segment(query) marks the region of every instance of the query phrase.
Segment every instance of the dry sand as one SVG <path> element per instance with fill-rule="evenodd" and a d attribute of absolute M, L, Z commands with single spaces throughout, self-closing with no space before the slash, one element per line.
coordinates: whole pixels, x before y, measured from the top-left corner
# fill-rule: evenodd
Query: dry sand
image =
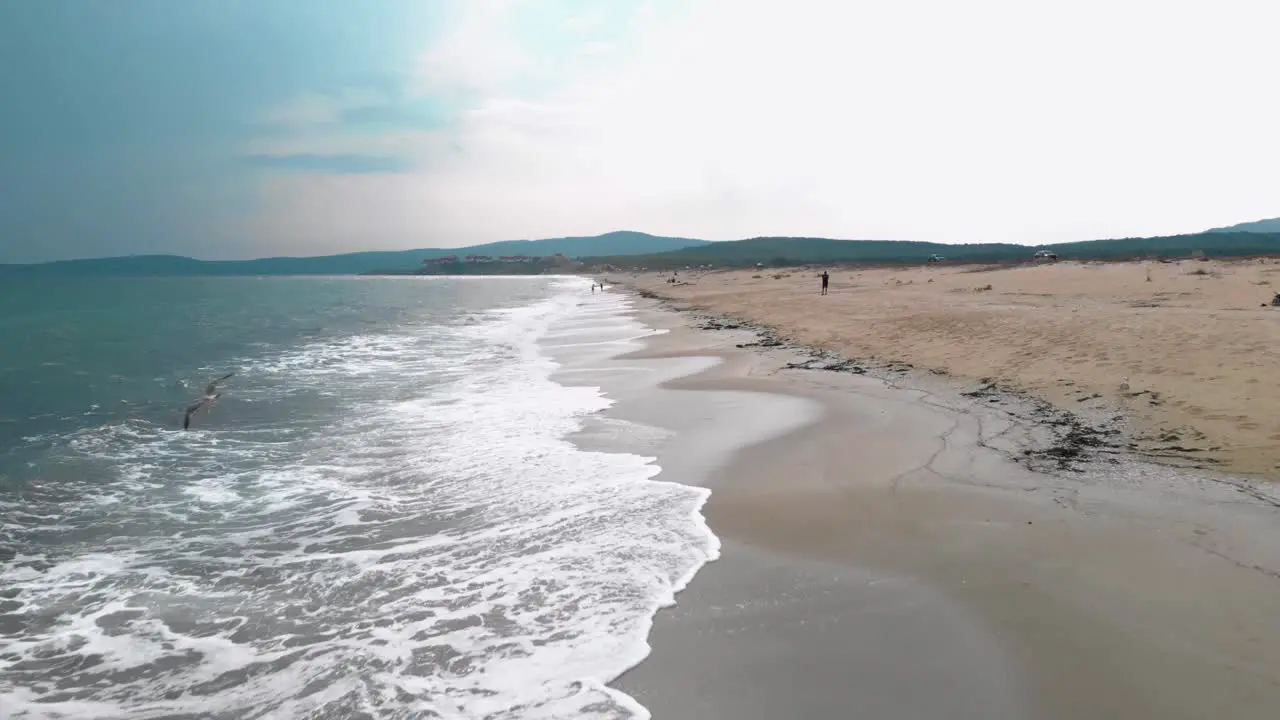
<path fill-rule="evenodd" d="M 673 329 L 640 352 L 613 360 L 617 372 L 662 374 L 662 361 L 714 356 L 723 362 L 684 378 L 669 371 L 659 387 L 622 396 L 610 416 L 673 430 L 654 446 L 666 480 L 707 483 L 713 490 L 704 515 L 725 544 L 723 558 L 699 574 L 674 609 L 660 614 L 652 635 L 653 655 L 617 682 L 662 719 L 763 720 L 782 717 L 969 718 L 1271 718 L 1280 716 L 1280 542 L 1279 501 L 1194 472 L 1140 464 L 1096 464 L 1082 472 L 1038 473 L 1009 460 L 1036 431 L 1000 408 L 965 397 L 946 380 L 903 376 L 894 382 L 844 373 L 784 369 L 794 350 L 738 350 L 747 333 L 691 331 L 669 313 L 649 318 Z"/>
<path fill-rule="evenodd" d="M 901 361 L 971 379 L 992 378 L 1072 410 L 1109 407 L 1124 412 L 1140 451 L 1167 460 L 1214 466 L 1233 473 L 1280 478 L 1280 308 L 1259 307 L 1280 290 L 1280 263 L 1254 260 L 1168 263 L 1057 264 L 994 269 L 969 266 L 919 266 L 894 269 L 831 268 L 831 295 L 818 296 L 820 267 L 734 271 L 680 271 L 680 284 L 665 283 L 666 276 L 650 273 L 616 279 L 687 305 L 701 307 L 774 327 L 788 338 L 853 357 Z"/>

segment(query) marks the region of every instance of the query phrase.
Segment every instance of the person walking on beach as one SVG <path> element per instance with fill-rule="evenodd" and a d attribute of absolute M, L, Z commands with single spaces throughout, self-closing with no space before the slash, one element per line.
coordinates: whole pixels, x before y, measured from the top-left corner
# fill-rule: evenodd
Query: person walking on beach
<path fill-rule="evenodd" d="M 824 295 L 828 294 L 829 278 L 828 272 L 824 270 L 821 276 L 821 294 Z"/>

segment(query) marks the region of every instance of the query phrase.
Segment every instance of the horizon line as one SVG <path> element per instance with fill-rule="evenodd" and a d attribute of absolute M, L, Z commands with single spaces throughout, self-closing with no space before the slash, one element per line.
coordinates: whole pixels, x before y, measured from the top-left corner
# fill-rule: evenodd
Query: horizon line
<path fill-rule="evenodd" d="M 1226 227 L 1169 235 L 1111 237 L 1049 243 L 1030 244 L 1013 242 L 947 242 L 907 239 L 877 239 L 845 238 L 811 235 L 758 235 L 725 240 L 715 240 L 679 235 L 658 235 L 644 231 L 628 230 L 615 230 L 593 235 L 574 235 L 512 240 L 497 240 L 453 247 L 427 247 L 392 249 L 360 249 L 320 255 L 279 255 L 233 259 L 207 259 L 161 252 L 69 258 L 20 263 L 0 263 L 0 267 L 30 267 L 54 264 L 144 258 L 165 258 L 203 263 L 241 263 L 277 260 L 298 260 L 332 258 L 369 253 L 398 253 L 460 251 L 496 244 L 578 239 L 589 240 L 620 234 L 633 234 L 662 239 L 689 240 L 701 243 L 728 243 L 767 238 L 831 240 L 841 242 L 861 242 L 922 243 L 942 246 L 957 247 L 976 245 L 1002 245 L 1032 248 L 1079 243 L 1154 237 L 1172 237 L 1231 232 L 1235 227 L 1266 221 L 1264 220 L 1239 223 Z M 1236 232 L 1254 234 L 1269 234 L 1241 230 Z"/>

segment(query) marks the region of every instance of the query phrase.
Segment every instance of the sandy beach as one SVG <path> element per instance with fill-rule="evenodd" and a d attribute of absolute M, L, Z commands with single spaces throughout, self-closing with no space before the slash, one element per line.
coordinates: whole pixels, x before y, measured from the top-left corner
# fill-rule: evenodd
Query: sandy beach
<path fill-rule="evenodd" d="M 1203 466 L 1260 477 L 1280 477 L 1280 386 L 1273 374 L 1280 365 L 1280 308 L 1262 307 L 1280 288 L 1280 265 L 1275 260 L 1085 264 L 1070 262 L 996 269 L 973 266 L 920 266 L 888 269 L 826 268 L 831 274 L 830 295 L 819 297 L 818 267 L 727 271 L 680 271 L 677 285 L 666 282 L 668 276 L 649 273 L 618 279 L 690 307 L 699 307 L 773 327 L 786 337 L 853 358 L 897 361 L 971 380 L 987 378 L 1069 409 L 1112 412 L 1123 416 L 1136 450 L 1160 461 Z"/>
<path fill-rule="evenodd" d="M 965 378 L 919 371 L 880 374 L 797 369 L 809 352 L 799 347 L 772 347 L 750 328 L 723 328 L 695 313 L 672 313 L 642 300 L 645 323 L 671 329 L 638 352 L 610 360 L 619 376 L 649 373 L 654 383 L 623 397 L 605 416 L 667 429 L 651 445 L 663 468 L 659 480 L 704 484 L 713 490 L 703 512 L 724 550 L 654 623 L 650 657 L 614 683 L 659 718 L 745 719 L 789 717 L 962 718 L 1270 718 L 1280 712 L 1280 619 L 1274 611 L 1280 591 L 1280 497 L 1246 479 L 1099 455 L 1067 470 L 1033 469 L 1018 458 L 1046 438 L 1018 397 L 975 397 Z M 733 297 L 733 279 L 705 276 L 676 290 L 707 304 L 713 282 Z M 604 426 L 585 429 L 578 442 L 605 449 L 610 440 Z M 796 314 L 808 300 L 778 291 Z"/>

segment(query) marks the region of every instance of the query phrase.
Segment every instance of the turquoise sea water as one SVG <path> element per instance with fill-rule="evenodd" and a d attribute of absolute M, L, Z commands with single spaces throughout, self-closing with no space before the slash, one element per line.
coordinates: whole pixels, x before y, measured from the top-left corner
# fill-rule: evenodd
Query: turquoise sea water
<path fill-rule="evenodd" d="M 207 718 L 630 717 L 644 711 L 603 684 L 645 654 L 644 634 L 654 611 L 715 548 L 698 514 L 703 491 L 649 480 L 658 470 L 650 458 L 624 453 L 584 453 L 565 440 L 587 416 L 611 404 L 596 388 L 560 386 L 542 343 L 553 336 L 559 352 L 615 346 L 620 353 L 649 331 L 631 319 L 623 297 L 589 293 L 586 279 L 528 278 L 147 278 L 9 283 L 0 289 L 0 707 L 15 718 Z M 182 432 L 182 410 L 210 378 L 230 372 L 224 395 Z"/>
<path fill-rule="evenodd" d="M 181 407 L 202 388 L 208 374 L 234 370 L 237 362 L 287 351 L 305 344 L 337 341 L 352 337 L 407 333 L 434 324 L 465 322 L 467 313 L 541 298 L 546 282 L 418 282 L 396 279 L 316 278 L 249 278 L 122 278 L 7 282 L 0 290 L 0 382 L 0 452 L 14 452 L 24 436 L 61 433 L 123 419 L 147 420 L 162 426 L 181 421 Z M 0 464 L 0 472 L 12 474 L 15 469 Z M 275 411 L 287 413 L 285 406 L 273 405 Z M 238 404 L 229 396 L 224 406 Z"/>

